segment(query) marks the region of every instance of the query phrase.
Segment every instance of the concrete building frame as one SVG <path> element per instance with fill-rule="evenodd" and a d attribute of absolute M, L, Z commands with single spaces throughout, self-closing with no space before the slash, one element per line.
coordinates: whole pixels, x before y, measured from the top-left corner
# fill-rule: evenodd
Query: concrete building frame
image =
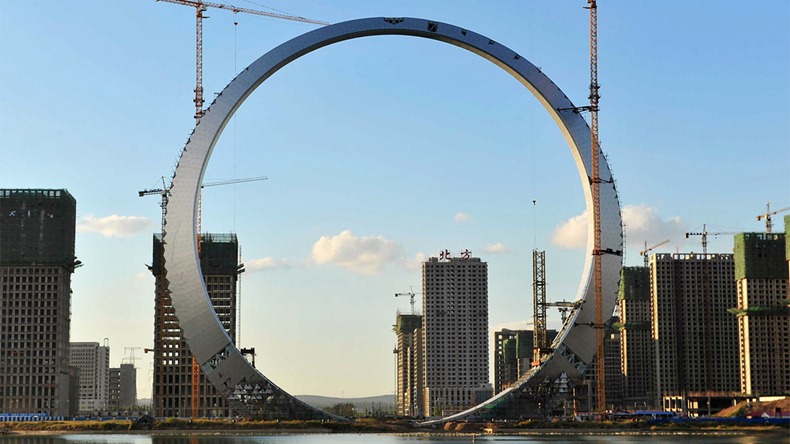
<path fill-rule="evenodd" d="M 243 358 L 219 322 L 208 299 L 200 268 L 196 243 L 196 219 L 200 187 L 212 152 L 223 130 L 235 112 L 253 91 L 282 67 L 313 51 L 338 42 L 364 37 L 388 35 L 422 37 L 450 44 L 479 55 L 512 75 L 534 95 L 554 120 L 569 145 L 579 173 L 589 218 L 587 252 L 577 299 L 592 300 L 594 292 L 592 276 L 594 225 L 592 221 L 591 138 L 589 126 L 569 98 L 539 69 L 519 54 L 487 37 L 453 25 L 417 18 L 388 18 L 379 17 L 353 20 L 316 29 L 282 44 L 260 57 L 230 82 L 201 117 L 182 152 L 173 177 L 165 228 L 165 258 L 173 305 L 188 343 L 206 375 L 227 396 L 237 412 L 243 415 L 277 418 L 313 418 L 330 416 L 300 402 L 275 385 Z M 579 378 L 595 357 L 594 304 L 581 304 L 568 318 L 553 345 L 554 352 L 512 386 L 484 404 L 487 414 L 503 414 L 503 406 L 536 381 L 563 376 Z M 605 157 L 600 156 L 601 237 L 603 289 L 603 308 L 606 319 L 613 310 L 617 295 L 623 245 L 620 206 L 614 181 Z M 461 417 L 482 412 L 482 405 L 454 416 Z"/>

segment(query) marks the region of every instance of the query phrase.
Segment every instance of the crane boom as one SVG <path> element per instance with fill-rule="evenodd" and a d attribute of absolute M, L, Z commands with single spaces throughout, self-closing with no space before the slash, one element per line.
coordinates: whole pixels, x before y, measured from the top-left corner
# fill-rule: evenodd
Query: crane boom
<path fill-rule="evenodd" d="M 654 249 L 664 245 L 670 242 L 669 238 L 657 244 L 648 247 L 646 240 L 645 243 L 645 249 L 638 253 L 644 257 L 644 266 L 647 267 L 648 265 L 648 253 Z"/>
<path fill-rule="evenodd" d="M 544 305 L 557 308 L 561 315 L 561 321 L 563 325 L 566 323 L 567 317 L 568 312 L 577 308 L 585 301 L 581 300 L 571 302 L 562 300 L 564 301 L 549 302 Z"/>
<path fill-rule="evenodd" d="M 329 25 L 329 23 L 324 21 L 316 20 L 303 17 L 286 14 L 263 11 L 239 7 L 227 4 L 220 4 L 198 0 L 194 1 L 190 0 L 155 0 L 159 1 L 198 8 L 203 8 L 210 7 L 227 10 L 236 13 L 246 13 L 270 17 L 295 21 L 306 23 L 322 25 Z"/>
<path fill-rule="evenodd" d="M 689 232 L 685 233 L 685 237 L 689 239 L 689 236 L 697 236 L 697 235 L 701 236 L 702 240 L 703 255 L 707 255 L 707 236 L 709 235 L 713 236 L 724 235 L 731 235 L 738 234 L 735 232 L 708 232 L 706 228 L 706 224 L 703 224 L 703 232 Z"/>
<path fill-rule="evenodd" d="M 756 216 L 756 220 L 759 221 L 764 218 L 766 219 L 766 233 L 772 233 L 772 221 L 771 216 L 782 212 L 790 210 L 790 207 L 786 207 L 778 210 L 772 211 L 771 212 L 770 203 L 768 201 L 766 213 L 761 214 Z"/>
<path fill-rule="evenodd" d="M 415 309 L 415 296 L 416 294 L 410 286 L 410 290 L 409 292 L 399 293 L 395 293 L 395 297 L 408 296 L 410 297 L 411 313 L 412 315 L 416 314 Z"/>
<path fill-rule="evenodd" d="M 255 181 L 267 180 L 269 178 L 266 176 L 255 177 L 234 179 L 221 180 L 202 184 L 201 187 L 202 188 L 217 186 L 232 184 L 243 183 Z"/>
<path fill-rule="evenodd" d="M 321 21 L 293 15 L 242 8 L 227 4 L 221 4 L 199 0 L 155 0 L 195 8 L 196 26 L 196 84 L 194 92 L 195 96 L 194 100 L 196 110 L 194 118 L 198 121 L 204 115 L 203 105 L 205 101 L 203 95 L 202 68 L 202 20 L 209 17 L 202 15 L 209 7 L 226 10 L 236 13 L 245 13 L 300 22 L 312 24 L 324 25 L 328 25 L 328 22 Z"/>

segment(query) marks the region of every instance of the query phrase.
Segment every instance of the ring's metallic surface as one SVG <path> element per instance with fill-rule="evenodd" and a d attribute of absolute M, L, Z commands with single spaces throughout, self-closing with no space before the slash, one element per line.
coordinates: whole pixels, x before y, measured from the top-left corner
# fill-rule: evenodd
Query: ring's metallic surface
<path fill-rule="evenodd" d="M 389 35 L 417 36 L 445 42 L 475 53 L 497 65 L 521 82 L 542 104 L 555 121 L 570 147 L 578 169 L 589 215 L 587 255 L 578 292 L 578 299 L 593 299 L 592 265 L 593 233 L 590 173 L 590 131 L 586 122 L 565 94 L 541 71 L 523 57 L 497 42 L 468 30 L 444 23 L 414 18 L 367 18 L 340 23 L 317 29 L 290 40 L 265 54 L 243 71 L 219 94 L 196 126 L 183 151 L 174 175 L 167 212 L 164 241 L 165 263 L 173 304 L 187 343 L 210 381 L 227 396 L 234 410 L 245 416 L 302 419 L 332 417 L 297 400 L 273 384 L 243 358 L 219 322 L 208 299 L 199 264 L 196 241 L 196 212 L 201 183 L 211 154 L 225 126 L 247 97 L 261 84 L 283 66 L 312 51 L 337 42 L 366 36 Z M 502 413 L 508 404 L 537 382 L 556 378 L 563 373 L 572 378 L 579 376 L 593 359 L 595 351 L 594 314 L 594 303 L 580 305 L 568 319 L 553 345 L 555 352 L 511 387 L 482 405 L 452 417 Z M 601 157 L 601 245 L 603 252 L 603 303 L 604 313 L 611 313 L 615 302 L 621 266 L 622 236 L 620 207 L 614 183 L 606 159 Z"/>

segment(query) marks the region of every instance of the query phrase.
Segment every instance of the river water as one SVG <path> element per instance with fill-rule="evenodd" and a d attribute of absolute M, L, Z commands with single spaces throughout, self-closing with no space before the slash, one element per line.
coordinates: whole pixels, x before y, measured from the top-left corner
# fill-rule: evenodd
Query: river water
<path fill-rule="evenodd" d="M 511 444 L 564 443 L 607 444 L 679 444 L 704 444 L 708 443 L 725 444 L 786 444 L 790 442 L 790 436 L 785 432 L 777 434 L 764 434 L 758 433 L 744 434 L 726 433 L 715 434 L 685 434 L 681 433 L 640 435 L 635 436 L 618 434 L 607 435 L 595 434 L 559 434 L 528 436 L 465 435 L 461 436 L 350 434 L 299 434 L 277 435 L 180 435 L 176 436 L 158 435 L 34 435 L 0 436 L 0 444 L 229 444 L 233 443 L 250 444 L 447 444 L 462 443 Z"/>

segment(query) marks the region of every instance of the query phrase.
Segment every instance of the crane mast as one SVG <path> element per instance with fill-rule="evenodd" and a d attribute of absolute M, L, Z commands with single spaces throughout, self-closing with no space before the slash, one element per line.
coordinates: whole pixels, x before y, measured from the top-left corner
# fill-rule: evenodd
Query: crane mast
<path fill-rule="evenodd" d="M 287 14 L 269 12 L 238 7 L 231 5 L 214 3 L 201 0 L 155 0 L 195 8 L 196 26 L 196 84 L 194 92 L 195 116 L 196 122 L 203 116 L 205 112 L 203 108 L 204 103 L 202 75 L 203 58 L 202 53 L 203 30 L 202 23 L 203 19 L 208 17 L 204 15 L 208 7 L 227 10 L 236 13 L 245 13 L 300 22 L 312 24 L 327 25 L 330 23 Z"/>
<path fill-rule="evenodd" d="M 596 338 L 596 352 L 597 410 L 604 413 L 606 407 L 605 378 L 604 374 L 605 352 L 604 342 L 605 338 L 605 328 L 603 316 L 602 277 L 602 263 L 600 197 L 600 185 L 601 181 L 599 163 L 600 151 L 599 147 L 598 116 L 599 107 L 598 58 L 597 31 L 597 0 L 588 0 L 588 7 L 590 14 L 590 99 L 591 158 L 592 174 L 590 178 L 592 193 L 594 220 L 594 245 L 592 253 L 594 257 L 593 271 L 594 279 L 595 322 Z"/>

